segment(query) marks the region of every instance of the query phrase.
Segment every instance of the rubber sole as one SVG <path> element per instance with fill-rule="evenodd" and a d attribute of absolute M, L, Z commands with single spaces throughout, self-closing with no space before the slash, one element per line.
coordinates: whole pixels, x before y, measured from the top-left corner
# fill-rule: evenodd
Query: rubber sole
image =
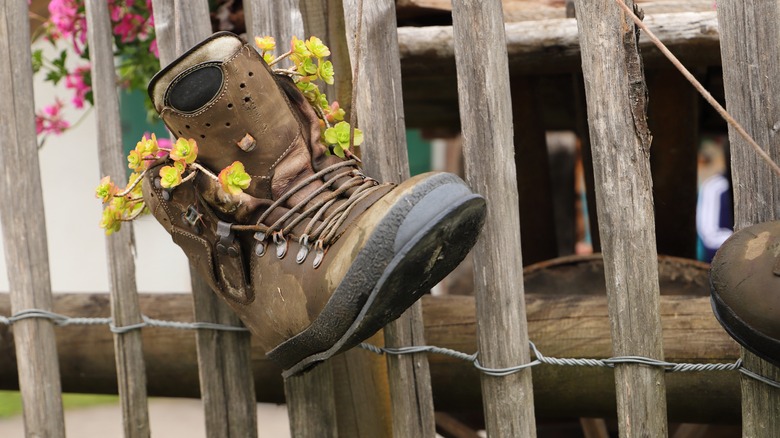
<path fill-rule="evenodd" d="M 421 191 L 396 203 L 374 232 L 324 310 L 308 329 L 274 348 L 267 356 L 283 366 L 285 377 L 302 372 L 327 359 L 358 344 L 395 319 L 460 263 L 476 242 L 485 218 L 485 202 L 482 196 L 471 194 L 459 179 L 451 179 L 451 175 L 424 180 Z"/>
<path fill-rule="evenodd" d="M 716 318 L 732 338 L 749 351 L 776 366 L 780 367 L 780 340 L 774 339 L 767 336 L 756 330 L 744 321 L 730 309 L 720 297 L 718 292 L 715 287 L 711 284 L 711 304 Z"/>

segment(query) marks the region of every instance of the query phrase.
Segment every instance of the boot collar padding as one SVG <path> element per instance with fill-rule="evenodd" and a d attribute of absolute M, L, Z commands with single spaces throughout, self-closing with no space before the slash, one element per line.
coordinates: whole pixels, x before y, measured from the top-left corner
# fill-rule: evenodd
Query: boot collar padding
<path fill-rule="evenodd" d="M 169 85 L 183 72 L 194 65 L 209 62 L 224 62 L 233 56 L 245 43 L 235 34 L 228 32 L 219 32 L 191 49 L 178 58 L 154 76 L 149 84 L 148 91 L 157 112 L 161 112 L 165 104 L 164 97 Z"/>

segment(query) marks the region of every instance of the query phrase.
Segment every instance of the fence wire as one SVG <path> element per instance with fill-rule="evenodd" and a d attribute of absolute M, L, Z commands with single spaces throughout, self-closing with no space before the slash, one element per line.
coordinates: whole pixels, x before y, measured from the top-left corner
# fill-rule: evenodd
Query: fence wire
<path fill-rule="evenodd" d="M 545 356 L 534 343 L 529 341 L 530 348 L 535 358 L 532 362 L 504 368 L 493 368 L 481 365 L 478 359 L 478 352 L 471 354 L 436 346 L 380 347 L 362 342 L 359 347 L 379 355 L 403 355 L 425 353 L 444 355 L 471 363 L 475 368 L 486 375 L 498 377 L 507 376 L 538 365 L 600 367 L 613 368 L 617 365 L 628 364 L 636 364 L 663 368 L 666 372 L 737 371 L 750 378 L 779 389 L 780 383 L 745 368 L 740 358 L 732 363 L 677 363 L 639 356 L 621 356 L 602 359 L 572 358 L 560 358 Z M 185 330 L 208 330 L 242 332 L 248 332 L 248 328 L 205 322 L 183 322 L 159 320 L 142 315 L 142 322 L 125 326 L 115 326 L 111 318 L 89 317 L 71 317 L 40 309 L 28 309 L 9 317 L 0 316 L 0 325 L 10 326 L 19 321 L 33 318 L 51 320 L 56 326 L 81 325 L 107 325 L 112 333 L 121 334 L 147 327 L 166 328 Z"/>

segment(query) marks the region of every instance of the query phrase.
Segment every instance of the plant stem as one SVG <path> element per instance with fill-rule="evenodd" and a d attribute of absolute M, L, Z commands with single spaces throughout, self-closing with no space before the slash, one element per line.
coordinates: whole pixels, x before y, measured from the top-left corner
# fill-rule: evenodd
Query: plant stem
<path fill-rule="evenodd" d="M 216 175 L 206 168 L 197 163 L 192 163 L 191 166 L 196 169 L 203 172 L 205 174 L 212 179 L 216 181 L 219 181 L 219 179 L 217 175 Z"/>
<path fill-rule="evenodd" d="M 148 169 L 145 169 L 136 179 L 136 180 L 123 191 L 114 195 L 114 197 L 121 197 L 125 196 L 133 191 L 133 190 L 148 172 Z"/>
<path fill-rule="evenodd" d="M 269 62 L 269 67 L 273 67 L 274 65 L 290 56 L 293 52 L 292 50 L 289 51 L 281 55 L 275 59 L 270 63 Z"/>

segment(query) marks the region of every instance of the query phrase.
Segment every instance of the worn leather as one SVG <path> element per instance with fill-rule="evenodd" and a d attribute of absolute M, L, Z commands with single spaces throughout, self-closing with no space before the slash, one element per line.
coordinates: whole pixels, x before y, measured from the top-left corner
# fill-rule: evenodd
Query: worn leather
<path fill-rule="evenodd" d="M 155 105 L 164 121 L 175 135 L 196 140 L 199 148 L 198 162 L 216 173 L 235 161 L 241 161 L 253 179 L 245 193 L 234 197 L 226 196 L 214 181 L 202 174 L 172 190 L 163 190 L 155 181 L 164 162 L 152 167 L 143 183 L 144 197 L 152 213 L 171 235 L 214 291 L 226 300 L 258 338 L 261 345 L 268 350 L 305 329 L 318 315 L 345 274 L 352 261 L 388 208 L 414 185 L 414 179 L 396 191 L 391 184 L 381 187 L 355 206 L 337 232 L 338 239 L 328 248 L 321 265 L 314 269 L 313 253 L 300 264 L 297 258 L 301 245 L 291 240 L 277 244 L 268 239 L 263 256 L 258 256 L 258 243 L 252 231 L 237 231 L 220 237 L 220 222 L 247 225 L 254 224 L 270 203 L 287 193 L 289 189 L 316 172 L 342 160 L 326 154 L 316 113 L 288 78 L 275 76 L 253 48 L 224 41 L 237 37 L 223 33 L 198 46 L 157 75 L 150 86 Z M 170 93 L 191 72 L 214 67 L 221 68 L 223 80 L 218 93 L 200 108 L 187 112 L 172 107 Z M 264 224 L 269 225 L 324 184 L 322 180 L 315 180 L 291 196 L 284 206 L 273 211 Z M 256 141 L 256 147 L 247 152 L 238 145 L 248 135 Z M 229 55 L 214 49 L 212 45 L 236 50 Z M 338 207 L 356 189 L 351 189 L 329 211 Z M 308 219 L 294 228 L 294 234 L 300 234 Z M 323 193 L 309 202 L 310 206 L 327 195 Z M 332 186 L 335 190 L 349 178 L 343 178 Z M 190 102 L 186 98 L 176 97 L 175 102 Z"/>

